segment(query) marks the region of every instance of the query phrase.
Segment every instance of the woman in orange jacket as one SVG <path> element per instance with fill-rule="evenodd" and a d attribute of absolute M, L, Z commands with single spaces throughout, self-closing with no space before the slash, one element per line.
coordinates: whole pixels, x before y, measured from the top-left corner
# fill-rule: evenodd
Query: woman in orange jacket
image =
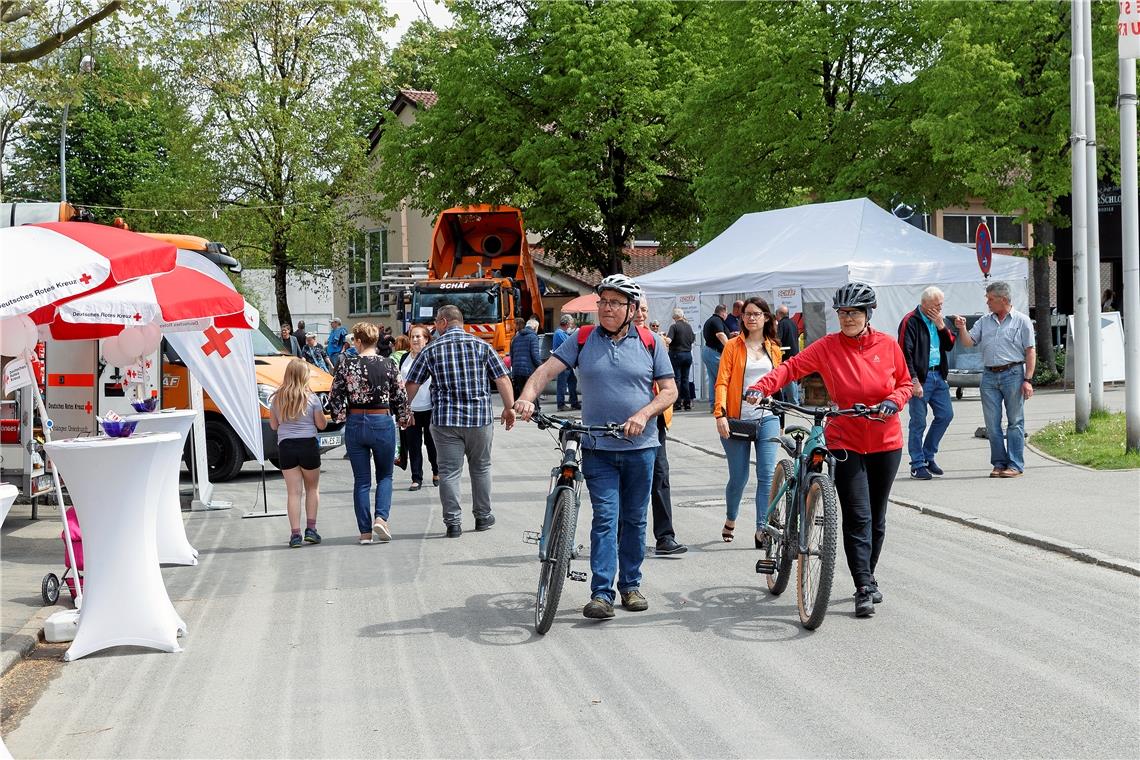
<path fill-rule="evenodd" d="M 836 456 L 834 479 L 840 502 L 845 553 L 856 589 L 856 615 L 862 617 L 874 614 L 874 605 L 883 600 L 874 573 L 885 536 L 887 503 L 900 462 L 903 437 L 897 414 L 911 397 L 911 379 L 900 345 L 893 335 L 871 329 L 870 319 L 877 302 L 873 287 L 854 281 L 836 290 L 832 306 L 837 312 L 840 330 L 816 341 L 749 389 L 750 402 L 771 394 L 789 382 L 815 372 L 820 374 L 832 401 L 843 409 L 857 404 L 882 405 L 882 418 L 830 417 L 825 429 L 827 446 Z"/>
<path fill-rule="evenodd" d="M 755 493 L 756 547 L 760 548 L 760 528 L 767 512 L 767 501 L 777 454 L 777 444 L 768 441 L 779 434 L 779 418 L 771 412 L 752 405 L 742 405 L 744 389 L 756 383 L 780 364 L 782 353 L 776 330 L 776 324 L 767 301 L 759 297 L 751 297 L 744 302 L 741 333 L 730 340 L 723 350 L 715 387 L 714 414 L 729 468 L 729 478 L 725 489 L 726 517 L 721 536 L 724 542 L 731 542 L 742 496 L 749 479 L 749 460 L 754 447 L 756 452 L 756 488 Z M 754 440 L 732 436 L 728 421 L 729 417 L 741 419 L 754 429 Z"/>

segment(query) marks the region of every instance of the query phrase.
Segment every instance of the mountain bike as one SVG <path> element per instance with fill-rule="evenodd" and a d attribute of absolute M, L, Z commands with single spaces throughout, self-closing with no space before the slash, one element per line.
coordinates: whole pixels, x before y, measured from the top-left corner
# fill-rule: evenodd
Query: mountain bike
<path fill-rule="evenodd" d="M 849 409 L 830 407 L 808 407 L 766 398 L 759 403 L 772 411 L 797 414 L 814 419 L 811 428 L 793 425 L 785 428 L 784 434 L 769 440 L 779 443 L 791 458 L 778 461 L 773 474 L 768 507 L 763 523 L 761 544 L 766 556 L 756 562 L 756 573 L 767 575 L 767 587 L 773 595 L 780 595 L 790 582 L 792 561 L 797 558 L 796 590 L 799 619 L 805 629 L 814 630 L 822 624 L 828 607 L 835 565 L 839 525 L 839 503 L 832 476 L 836 457 L 826 447 L 823 424 L 828 417 L 839 416 L 875 417 L 880 411 L 878 406 L 856 405 Z"/>
<path fill-rule="evenodd" d="M 584 477 L 581 471 L 581 443 L 583 438 L 597 436 L 624 437 L 622 425 L 585 426 L 574 420 L 537 413 L 531 418 L 540 429 L 557 429 L 561 454 L 560 464 L 552 469 L 543 523 L 541 532 L 525 531 L 524 541 L 537 544 L 540 563 L 539 582 L 535 610 L 535 629 L 540 634 L 545 634 L 552 625 L 565 580 L 587 581 L 587 572 L 570 570 L 570 561 L 578 557 L 583 547 L 574 543 L 580 500 L 580 492 Z"/>

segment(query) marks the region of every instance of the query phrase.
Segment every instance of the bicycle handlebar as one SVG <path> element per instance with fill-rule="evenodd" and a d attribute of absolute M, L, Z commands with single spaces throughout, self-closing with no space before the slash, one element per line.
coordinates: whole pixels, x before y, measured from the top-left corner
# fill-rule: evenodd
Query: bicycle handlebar
<path fill-rule="evenodd" d="M 882 410 L 881 404 L 872 405 L 856 404 L 852 407 L 847 409 L 839 409 L 833 406 L 808 407 L 782 401 L 769 397 L 760 401 L 758 405 L 777 411 L 790 411 L 813 417 L 818 416 L 826 417 L 835 416 L 854 416 L 871 417 L 881 414 Z"/>
<path fill-rule="evenodd" d="M 618 438 L 624 438 L 624 426 L 616 423 L 611 423 L 604 425 L 591 426 L 583 425 L 579 421 L 540 413 L 532 414 L 531 420 L 536 423 L 539 429 L 556 428 L 562 431 L 566 431 L 607 436 Z"/>

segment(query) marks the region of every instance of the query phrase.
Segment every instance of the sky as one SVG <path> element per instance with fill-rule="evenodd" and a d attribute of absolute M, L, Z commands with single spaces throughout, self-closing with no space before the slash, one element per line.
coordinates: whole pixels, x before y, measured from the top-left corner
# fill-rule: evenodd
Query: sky
<path fill-rule="evenodd" d="M 449 26 L 451 22 L 451 15 L 439 0 L 387 0 L 385 7 L 398 19 L 396 25 L 385 33 L 385 40 L 390 48 L 397 44 L 412 21 L 423 17 L 424 13 L 438 26 Z"/>

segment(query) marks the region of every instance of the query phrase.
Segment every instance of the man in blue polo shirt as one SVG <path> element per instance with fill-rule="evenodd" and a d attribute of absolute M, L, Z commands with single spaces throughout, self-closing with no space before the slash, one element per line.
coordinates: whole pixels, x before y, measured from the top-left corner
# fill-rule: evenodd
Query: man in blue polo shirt
<path fill-rule="evenodd" d="M 965 320 L 960 316 L 955 317 L 955 323 L 963 346 L 980 345 L 984 369 L 980 384 L 981 398 L 993 468 L 989 478 L 1019 478 L 1024 472 L 1024 402 L 1033 396 L 1032 378 L 1035 371 L 1036 356 L 1033 325 L 1028 316 L 1012 308 L 1008 283 L 996 281 L 986 286 L 986 301 L 991 313 L 979 319 L 969 331 L 965 330 Z M 1002 406 L 1006 413 L 1006 432 L 1002 431 Z"/>
<path fill-rule="evenodd" d="M 582 609 L 585 618 L 602 619 L 614 617 L 615 579 L 624 609 L 643 612 L 649 605 L 640 589 L 648 507 L 658 438 L 654 418 L 677 399 L 677 390 L 667 352 L 660 338 L 649 334 L 654 346 L 651 352 L 632 322 L 643 292 L 638 284 L 621 274 L 606 277 L 598 287 L 598 326 L 582 341 L 568 340 L 533 374 L 515 404 L 515 411 L 528 421 L 534 413 L 534 400 L 549 381 L 566 368 L 577 368 L 583 393 L 583 424 L 624 423 L 625 439 L 604 437 L 583 440 L 583 470 L 593 509 L 591 533 L 591 601 Z"/>

